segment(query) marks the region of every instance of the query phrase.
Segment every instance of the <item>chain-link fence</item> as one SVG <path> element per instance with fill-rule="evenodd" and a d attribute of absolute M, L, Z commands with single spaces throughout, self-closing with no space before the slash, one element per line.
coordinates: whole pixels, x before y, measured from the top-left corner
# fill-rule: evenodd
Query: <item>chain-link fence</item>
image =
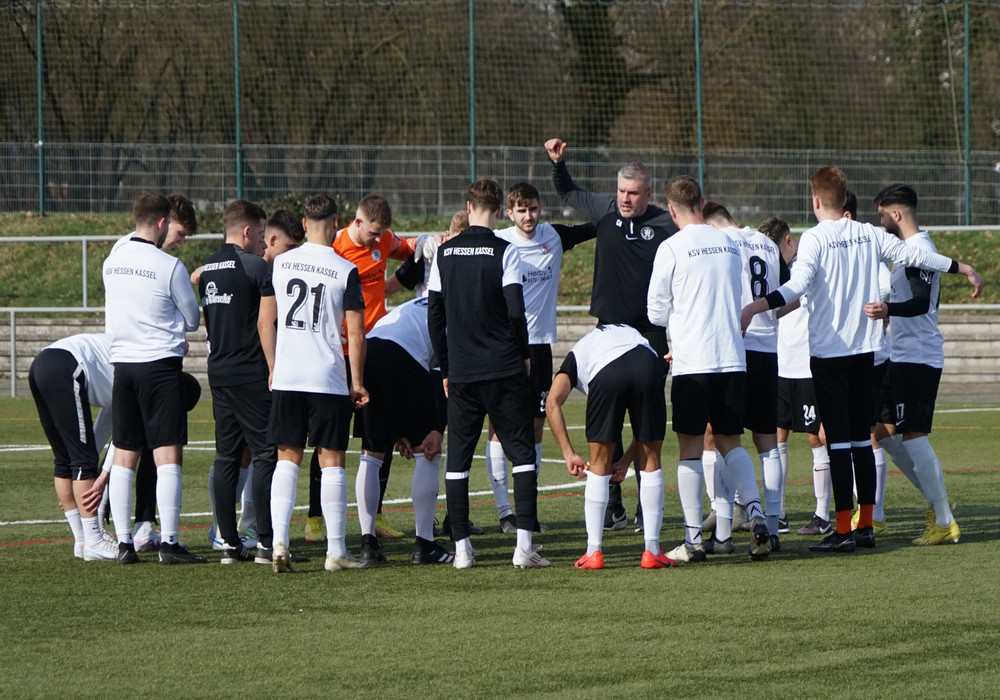
<path fill-rule="evenodd" d="M 237 196 L 266 200 L 292 192 L 332 191 L 351 201 L 373 190 L 391 197 L 400 213 L 448 213 L 462 202 L 465 184 L 475 175 L 532 180 L 550 193 L 549 168 L 541 143 L 554 135 L 569 141 L 571 170 L 584 186 L 609 191 L 617 164 L 634 158 L 650 162 L 660 180 L 685 171 L 703 178 L 707 193 L 739 211 L 805 221 L 809 216 L 805 182 L 811 169 L 834 162 L 844 168 L 863 203 L 887 181 L 911 181 L 922 195 L 922 220 L 929 224 L 1000 224 L 1000 41 L 1000 0 L 942 2 L 885 0 L 746 0 L 732 3 L 691 0 L 388 0 L 380 3 L 345 0 L 162 0 L 0 1 L 0 210 L 123 211 L 142 190 L 181 191 L 205 205 L 219 206 Z"/>

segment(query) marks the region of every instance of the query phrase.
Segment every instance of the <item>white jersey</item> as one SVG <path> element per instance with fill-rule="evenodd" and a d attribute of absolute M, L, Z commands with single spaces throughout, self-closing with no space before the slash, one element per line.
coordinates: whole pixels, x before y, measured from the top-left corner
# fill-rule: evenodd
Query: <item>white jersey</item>
<path fill-rule="evenodd" d="M 740 247 L 743 281 L 741 304 L 745 306 L 780 287 L 780 253 L 777 245 L 761 232 L 749 227 L 740 229 L 733 227 L 725 227 L 721 229 Z M 777 353 L 778 320 L 774 309 L 754 316 L 745 334 L 744 339 L 746 350 L 769 353 Z"/>
<path fill-rule="evenodd" d="M 106 332 L 111 336 L 111 362 L 139 363 L 174 357 L 183 357 L 185 349 L 185 332 L 198 329 L 200 309 L 186 270 L 181 262 L 144 239 L 133 237 L 119 242 L 104 261 L 103 274 L 106 296 L 105 308 Z"/>
<path fill-rule="evenodd" d="M 387 315 L 381 318 L 367 335 L 368 338 L 381 338 L 395 343 L 401 347 L 426 370 L 430 370 L 437 365 L 427 325 L 428 298 L 418 297 L 393 308 Z"/>
<path fill-rule="evenodd" d="M 577 382 L 575 388 L 588 395 L 590 382 L 606 366 L 626 353 L 637 347 L 645 347 L 655 356 L 656 352 L 639 332 L 630 326 L 625 325 L 607 324 L 594 329 L 588 333 L 575 344 L 570 352 L 575 361 Z"/>
<path fill-rule="evenodd" d="M 668 327 L 672 349 L 672 373 L 676 375 L 745 371 L 745 351 L 740 326 L 742 279 L 742 266 L 739 247 L 725 232 L 707 224 L 687 226 L 660 244 L 655 255 L 647 299 L 648 317 L 653 324 Z"/>
<path fill-rule="evenodd" d="M 520 234 L 514 226 L 495 231 L 496 235 L 517 247 L 521 260 L 521 275 L 529 338 L 529 344 L 536 345 L 556 343 L 556 311 L 558 290 L 563 252 L 562 240 L 550 223 L 539 223 L 532 238 L 527 238 Z"/>
<path fill-rule="evenodd" d="M 842 218 L 838 220 L 825 220 L 805 232 L 800 239 L 797 262 L 789 281 L 778 290 L 786 304 L 808 293 L 810 348 L 813 357 L 830 358 L 874 352 L 882 345 L 881 321 L 873 322 L 865 315 L 863 308 L 866 303 L 879 300 L 879 262 L 895 262 L 944 272 L 950 270 L 951 259 L 914 246 L 908 246 L 893 236 L 868 224 Z"/>
<path fill-rule="evenodd" d="M 940 274 L 928 271 L 919 271 L 922 282 L 930 285 L 930 299 L 927 313 L 915 316 L 891 316 L 889 329 L 891 353 L 891 361 L 896 362 L 921 364 L 941 369 L 944 363 L 943 337 L 938 327 L 938 308 L 940 293 Z M 912 300 L 912 293 L 905 266 L 896 264 L 891 273 L 891 303 L 900 303 Z M 936 253 L 936 248 L 925 230 L 905 240 L 906 245 L 919 247 Z"/>
<path fill-rule="evenodd" d="M 874 353 L 873 366 L 877 367 L 890 360 L 890 349 L 888 339 L 888 324 L 884 322 L 875 323 L 881 333 L 881 343 Z M 879 264 L 879 273 L 878 277 L 879 289 L 879 299 L 884 302 L 889 302 L 891 291 L 891 276 L 889 267 L 884 262 Z"/>
<path fill-rule="evenodd" d="M 93 422 L 95 444 L 99 449 L 108 442 L 112 429 L 112 396 L 114 369 L 111 360 L 111 341 L 110 336 L 106 334 L 80 334 L 57 340 L 46 348 L 70 352 L 79 364 L 78 371 L 82 371 L 86 380 L 89 405 L 101 408 Z"/>
<path fill-rule="evenodd" d="M 424 277 L 423 281 L 417 283 L 414 289 L 416 297 L 426 297 L 428 293 L 428 286 L 431 275 L 431 269 L 436 256 L 437 249 L 441 242 L 437 234 L 422 234 L 414 244 L 414 260 L 418 262 L 423 260 Z"/>
<path fill-rule="evenodd" d="M 801 297 L 799 308 L 785 315 L 779 319 L 777 351 L 778 357 L 778 375 L 783 378 L 790 379 L 811 379 L 808 322 L 809 315 L 806 305 L 806 297 Z M 796 263 L 794 258 L 789 265 L 789 269 Z"/>
<path fill-rule="evenodd" d="M 363 309 L 360 280 L 356 267 L 337 254 L 332 247 L 306 242 L 297 248 L 281 254 L 273 260 L 272 279 L 277 307 L 277 339 L 272 384 L 273 390 L 344 395 L 350 394 L 346 378 L 346 366 L 341 334 L 346 309 Z"/>

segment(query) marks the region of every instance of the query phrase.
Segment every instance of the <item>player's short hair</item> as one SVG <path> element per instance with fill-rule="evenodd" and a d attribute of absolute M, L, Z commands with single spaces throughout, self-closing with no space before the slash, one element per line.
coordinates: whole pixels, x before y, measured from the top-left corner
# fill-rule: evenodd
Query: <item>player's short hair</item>
<path fill-rule="evenodd" d="M 518 206 L 522 206 L 527 205 L 531 200 L 540 201 L 540 196 L 538 190 L 531 184 L 527 182 L 518 182 L 509 188 L 506 194 L 506 204 L 508 209 L 513 209 Z"/>
<path fill-rule="evenodd" d="M 650 170 L 643 163 L 637 162 L 632 162 L 622 165 L 617 174 L 618 178 L 642 181 L 647 189 L 652 189 L 652 176 Z"/>
<path fill-rule="evenodd" d="M 452 233 L 459 233 L 469 228 L 469 217 L 467 211 L 457 211 L 452 218 L 449 226 L 448 231 Z"/>
<path fill-rule="evenodd" d="M 785 237 L 791 233 L 789 225 L 783 220 L 775 217 L 771 217 L 764 220 L 760 225 L 758 230 L 765 235 L 776 244 L 780 243 Z"/>
<path fill-rule="evenodd" d="M 466 193 L 466 199 L 472 206 L 474 210 L 497 212 L 504 203 L 504 192 L 497 181 L 489 178 L 480 178 L 468 186 Z"/>
<path fill-rule="evenodd" d="M 244 200 L 234 200 L 224 211 L 222 219 L 224 232 L 228 234 L 232 231 L 238 230 L 244 226 L 251 225 L 259 221 L 266 220 L 267 216 L 265 210 L 257 204 Z"/>
<path fill-rule="evenodd" d="M 732 225 L 735 225 L 733 218 L 727 208 L 718 202 L 712 201 L 707 201 L 704 205 L 702 210 L 703 216 L 706 220 L 717 218 L 722 219 Z"/>
<path fill-rule="evenodd" d="M 146 192 L 138 197 L 134 204 L 133 211 L 133 215 L 137 226 L 142 225 L 152 226 L 162 219 L 168 219 L 171 215 L 171 206 L 169 200 L 161 194 L 150 192 Z"/>
<path fill-rule="evenodd" d="M 167 198 L 171 206 L 171 212 L 170 219 L 180 224 L 189 236 L 196 235 L 198 230 L 198 221 L 194 206 L 190 199 L 178 193 L 170 193 Z"/>
<path fill-rule="evenodd" d="M 858 219 L 858 201 L 856 195 L 850 190 L 846 190 L 845 203 L 843 208 L 843 212 L 850 215 L 850 219 L 857 221 Z"/>
<path fill-rule="evenodd" d="M 917 207 L 918 199 L 916 192 L 911 186 L 901 183 L 895 183 L 889 185 L 879 192 L 874 199 L 874 203 L 876 207 L 881 207 L 895 205 L 905 206 L 914 209 Z"/>
<path fill-rule="evenodd" d="M 338 212 L 337 205 L 333 198 L 325 194 L 321 194 L 313 197 L 306 202 L 303 208 L 303 214 L 306 219 L 317 221 L 322 221 L 336 216 Z"/>
<path fill-rule="evenodd" d="M 819 197 L 822 208 L 843 210 L 847 194 L 847 179 L 843 172 L 835 166 L 826 166 L 814 172 L 810 179 L 810 185 L 813 196 Z"/>
<path fill-rule="evenodd" d="M 367 221 L 387 227 L 392 226 L 392 215 L 391 208 L 387 200 L 380 196 L 372 194 L 365 197 L 360 200 L 357 207 L 357 211 L 359 215 L 364 217 Z"/>
<path fill-rule="evenodd" d="M 272 227 L 277 228 L 283 232 L 285 236 L 296 243 L 301 243 L 305 237 L 305 232 L 302 226 L 300 218 L 295 216 L 292 212 L 284 209 L 279 209 L 270 216 L 267 221 L 267 227 Z"/>
<path fill-rule="evenodd" d="M 668 202 L 679 208 L 694 212 L 701 212 L 702 196 L 701 189 L 697 181 L 689 175 L 681 175 L 670 180 L 666 186 L 665 193 Z"/>

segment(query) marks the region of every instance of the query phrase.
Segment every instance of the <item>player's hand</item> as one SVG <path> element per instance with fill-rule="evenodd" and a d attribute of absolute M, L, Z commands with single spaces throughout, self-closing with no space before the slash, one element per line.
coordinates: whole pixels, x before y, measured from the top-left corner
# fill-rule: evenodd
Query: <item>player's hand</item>
<path fill-rule="evenodd" d="M 767 300 L 762 298 L 754 301 L 742 308 L 740 319 L 741 329 L 741 333 L 745 336 L 746 331 L 755 315 L 767 310 Z"/>
<path fill-rule="evenodd" d="M 671 349 L 663 356 L 665 361 L 669 364 L 672 364 L 672 349 Z"/>
<path fill-rule="evenodd" d="M 87 511 L 95 512 L 99 506 L 102 499 L 104 490 L 110 477 L 110 472 L 102 470 L 100 474 L 95 480 L 94 484 L 86 491 L 82 494 L 80 502 Z"/>
<path fill-rule="evenodd" d="M 531 363 L 530 358 L 527 358 L 523 360 L 526 372 L 526 375 L 530 377 L 531 375 Z"/>
<path fill-rule="evenodd" d="M 981 295 L 983 286 L 983 281 L 980 275 L 970 266 L 969 271 L 966 275 L 969 282 L 973 285 L 974 289 L 972 294 L 972 298 L 976 298 Z"/>
<path fill-rule="evenodd" d="M 405 436 L 396 440 L 396 448 L 399 455 L 405 459 L 412 459 L 414 451 L 410 441 Z"/>
<path fill-rule="evenodd" d="M 613 463 L 611 469 L 611 483 L 622 483 L 627 476 L 630 465 L 630 462 L 623 460 Z"/>
<path fill-rule="evenodd" d="M 448 398 L 449 394 L 449 390 L 448 389 L 449 387 L 447 378 L 443 378 L 443 389 L 445 397 Z"/>
<path fill-rule="evenodd" d="M 588 465 L 584 459 L 574 452 L 572 455 L 566 458 L 566 463 L 569 473 L 577 478 L 583 478 Z"/>
<path fill-rule="evenodd" d="M 184 356 L 187 356 L 189 352 L 190 345 L 189 345 L 188 341 L 185 340 L 184 351 Z"/>
<path fill-rule="evenodd" d="M 888 317 L 888 305 L 883 302 L 870 302 L 865 304 L 864 311 L 870 320 L 880 320 Z"/>
<path fill-rule="evenodd" d="M 556 138 L 553 138 L 546 141 L 544 146 L 551 160 L 555 163 L 562 162 L 565 156 L 565 152 L 567 144 L 560 139 Z"/>
<path fill-rule="evenodd" d="M 361 408 L 368 404 L 369 400 L 369 395 L 365 387 L 361 385 L 357 385 L 352 388 L 351 397 L 354 403 L 355 408 Z"/>
<path fill-rule="evenodd" d="M 431 460 L 440 454 L 443 438 L 442 434 L 436 430 L 432 430 L 419 445 L 413 448 L 413 453 L 422 453 L 425 459 Z"/>

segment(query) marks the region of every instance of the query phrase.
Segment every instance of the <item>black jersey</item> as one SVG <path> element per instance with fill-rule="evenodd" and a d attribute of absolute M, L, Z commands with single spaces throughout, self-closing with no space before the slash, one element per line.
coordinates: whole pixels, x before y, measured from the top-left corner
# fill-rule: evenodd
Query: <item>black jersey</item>
<path fill-rule="evenodd" d="M 474 226 L 439 246 L 429 282 L 428 330 L 444 376 L 455 382 L 474 382 L 510 376 L 524 371 L 523 360 L 528 357 L 528 335 L 521 282 L 520 259 L 516 246 L 498 237 L 489 228 Z"/>
<path fill-rule="evenodd" d="M 668 212 L 651 204 L 641 216 L 626 219 L 619 212 L 615 198 L 582 190 L 574 184 L 564 162 L 554 164 L 553 181 L 557 192 L 561 199 L 581 213 L 596 226 L 596 242 L 593 285 L 591 296 L 590 314 L 603 323 L 629 325 L 641 331 L 654 329 L 647 316 L 646 302 L 653 261 L 659 245 L 678 230 Z"/>
<path fill-rule="evenodd" d="M 225 243 L 205 262 L 199 282 L 199 289 L 209 343 L 208 374 L 210 386 L 232 386 L 268 378 L 268 369 L 258 333 L 257 324 L 261 297 L 274 296 L 270 267 L 262 258 L 231 243 Z"/>

